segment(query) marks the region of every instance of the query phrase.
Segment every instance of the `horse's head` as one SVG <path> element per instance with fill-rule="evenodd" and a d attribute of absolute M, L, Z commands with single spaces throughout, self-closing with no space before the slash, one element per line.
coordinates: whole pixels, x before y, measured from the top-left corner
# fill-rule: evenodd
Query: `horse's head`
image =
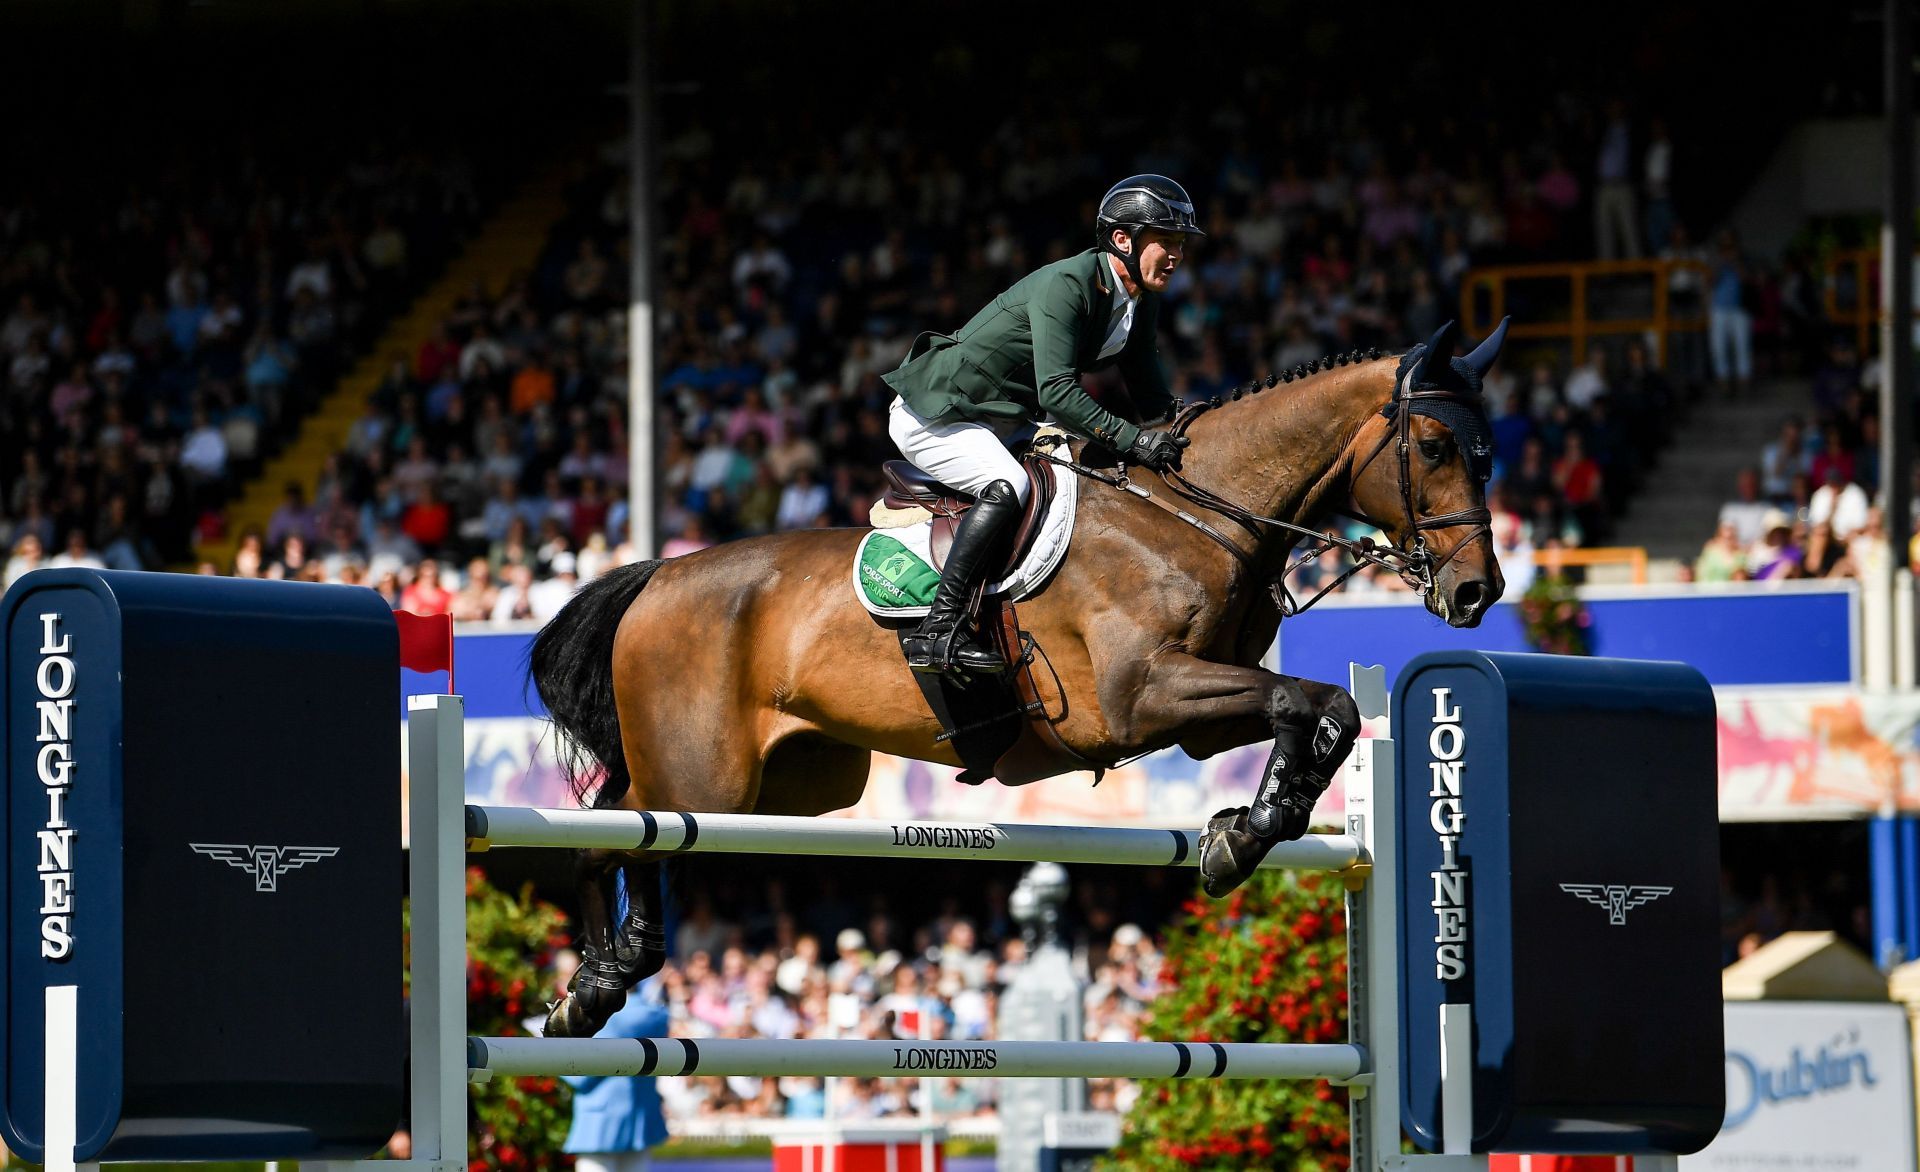
<path fill-rule="evenodd" d="M 1401 360 L 1390 400 L 1355 438 L 1351 495 L 1359 512 L 1380 527 L 1407 559 L 1409 576 L 1421 586 L 1428 610 L 1457 628 L 1476 626 L 1505 589 L 1490 533 L 1485 484 L 1492 468 L 1491 430 L 1479 383 L 1498 355 L 1508 329 L 1505 321 L 1477 348 L 1465 357 L 1453 357 L 1456 328 L 1451 322 Z"/>

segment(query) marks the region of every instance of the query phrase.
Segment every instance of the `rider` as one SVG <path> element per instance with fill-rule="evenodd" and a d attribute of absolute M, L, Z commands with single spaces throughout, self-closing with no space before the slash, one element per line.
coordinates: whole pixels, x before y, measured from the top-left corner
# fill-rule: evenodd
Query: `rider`
<path fill-rule="evenodd" d="M 1188 237 L 1202 236 L 1189 195 L 1177 182 L 1159 175 L 1136 175 L 1114 185 L 1102 199 L 1097 214 L 1098 247 L 1037 269 L 995 299 L 954 335 L 922 333 L 899 368 L 883 377 L 898 396 L 890 410 L 889 434 L 910 463 L 950 487 L 977 498 L 958 526 L 928 615 L 902 642 L 910 668 L 917 672 L 992 673 L 1007 668 L 1002 656 L 980 642 L 966 619 L 970 601 L 990 571 L 989 554 L 1018 518 L 1031 487 L 1027 473 L 1006 448 L 1046 417 L 1157 472 L 1177 467 L 1185 438 L 1143 429 L 1100 406 L 1080 385 L 1080 374 L 1117 364 L 1143 420 L 1163 419 L 1173 403 L 1155 348 L 1159 299 L 1183 257 Z"/>

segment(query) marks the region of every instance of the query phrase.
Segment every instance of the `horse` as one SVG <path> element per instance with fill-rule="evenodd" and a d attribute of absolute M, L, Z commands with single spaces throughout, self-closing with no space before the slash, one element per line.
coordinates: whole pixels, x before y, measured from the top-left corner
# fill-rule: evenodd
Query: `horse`
<path fill-rule="evenodd" d="M 1095 474 L 1082 485 L 1070 548 L 1044 589 L 1018 606 L 1022 626 L 1044 650 L 1059 688 L 1058 740 L 1081 760 L 1103 767 L 1175 744 L 1196 759 L 1264 740 L 1276 742 L 1265 789 L 1298 796 L 1283 826 L 1249 827 L 1247 806 L 1221 812 L 1209 825 L 1201 863 L 1215 896 L 1242 882 L 1274 842 L 1302 835 L 1312 803 L 1359 734 L 1358 710 L 1343 687 L 1276 674 L 1259 666 L 1291 598 L 1280 585 L 1292 549 L 1336 511 L 1368 521 L 1393 544 L 1344 543 L 1374 563 L 1389 560 L 1422 590 L 1427 610 L 1454 627 L 1476 626 L 1505 587 L 1489 532 L 1483 482 L 1488 452 L 1478 381 L 1497 357 L 1506 323 L 1470 354 L 1456 359 L 1454 324 L 1402 356 L 1348 354 L 1310 365 L 1175 422 L 1190 441 L 1179 472 Z M 625 566 L 588 583 L 535 638 L 527 670 L 559 733 L 559 753 L 577 796 L 598 808 L 816 816 L 855 804 L 864 790 L 875 751 L 957 766 L 960 762 L 903 663 L 895 631 L 868 614 L 852 595 L 849 567 L 865 528 L 786 531 Z M 545 1023 L 548 1036 L 591 1037 L 624 1001 L 627 989 L 665 964 L 659 851 L 578 851 L 573 877 L 581 905 L 580 971 Z M 627 912 L 620 916 L 616 873 L 625 880 Z"/>

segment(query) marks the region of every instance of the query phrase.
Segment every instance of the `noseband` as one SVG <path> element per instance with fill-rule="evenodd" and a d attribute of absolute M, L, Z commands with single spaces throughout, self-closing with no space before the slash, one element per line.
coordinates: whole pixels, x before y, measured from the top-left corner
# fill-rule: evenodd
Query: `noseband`
<path fill-rule="evenodd" d="M 1237 523 L 1258 538 L 1263 526 L 1294 534 L 1309 546 L 1268 584 L 1283 619 L 1305 611 L 1371 564 L 1395 573 L 1409 588 L 1431 596 L 1437 575 L 1471 542 L 1490 533 L 1491 511 L 1484 505 L 1423 518 L 1416 513 L 1411 475 L 1411 417 L 1427 405 L 1449 401 L 1471 410 L 1483 410 L 1477 396 L 1426 384 L 1409 386 L 1408 374 L 1420 352 L 1417 348 L 1402 359 L 1391 398 L 1379 413 L 1390 422 L 1372 451 L 1348 473 L 1350 516 L 1384 530 L 1380 523 L 1351 505 L 1351 486 L 1387 445 L 1397 439 L 1401 497 L 1409 543 L 1383 546 L 1370 537 L 1344 538 L 1278 518 L 1259 515 L 1193 482 L 1177 469 L 1164 472 L 1161 477 L 1177 496 Z M 1049 458 L 1080 475 L 1113 486 L 1165 509 L 1223 546 L 1250 571 L 1258 573 L 1252 556 L 1207 521 L 1161 498 L 1130 479 L 1125 470 L 1110 475 L 1054 454 Z M 1329 549 L 1338 548 L 1355 563 L 1302 602 L 1295 598 L 1285 579 Z M 1425 531 L 1470 524 L 1476 527 L 1437 560 L 1426 542 Z M 1189 404 L 1178 413 L 1168 431 L 1182 437 L 1196 418 L 1223 403 L 1219 396 Z M 1235 388 L 1228 397 L 1235 400 L 1280 382 L 1278 375 Z M 1352 467 L 1350 451 L 1343 458 Z"/>

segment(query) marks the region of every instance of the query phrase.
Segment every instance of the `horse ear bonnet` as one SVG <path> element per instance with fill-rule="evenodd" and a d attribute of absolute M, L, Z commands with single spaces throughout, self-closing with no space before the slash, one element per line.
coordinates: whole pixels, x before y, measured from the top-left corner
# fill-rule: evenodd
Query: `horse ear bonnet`
<path fill-rule="evenodd" d="M 1412 414 L 1435 419 L 1450 430 L 1477 480 L 1485 484 L 1492 475 L 1493 442 L 1490 421 L 1482 393 L 1483 378 L 1497 357 L 1506 337 L 1510 319 L 1506 319 L 1471 353 L 1456 358 L 1453 353 L 1458 328 L 1451 321 L 1442 326 L 1428 342 L 1417 345 L 1402 357 L 1397 373 L 1395 395 L 1381 413 L 1391 419 L 1404 401 Z M 1403 398 L 1409 391 L 1447 391 L 1447 396 Z"/>

